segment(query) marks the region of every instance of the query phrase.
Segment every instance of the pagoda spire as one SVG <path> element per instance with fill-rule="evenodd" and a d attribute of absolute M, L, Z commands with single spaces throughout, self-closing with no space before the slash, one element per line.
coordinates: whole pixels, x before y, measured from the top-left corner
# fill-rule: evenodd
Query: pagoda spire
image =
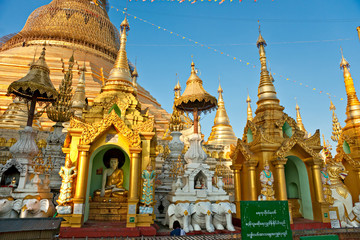
<path fill-rule="evenodd" d="M 171 116 L 169 125 L 169 129 L 171 132 L 175 131 L 179 131 L 183 130 L 184 126 L 184 125 L 181 118 L 182 114 L 175 106 L 175 103 L 173 106 L 173 112 Z M 174 101 L 180 97 L 181 95 L 181 87 L 179 81 L 178 81 L 174 88 Z"/>
<path fill-rule="evenodd" d="M 224 102 L 223 97 L 223 90 L 220 83 L 219 84 L 218 91 L 219 95 L 218 100 L 218 107 L 214 121 L 214 126 L 212 127 L 212 131 L 208 139 L 207 144 L 211 144 L 215 145 L 220 144 L 236 144 L 237 140 L 231 125 L 230 126 L 230 121 L 226 111 Z"/>
<path fill-rule="evenodd" d="M 250 93 L 248 93 L 246 101 L 247 103 L 247 119 L 248 121 L 252 121 L 253 119 L 253 115 L 251 105 L 251 100 L 249 94 Z"/>
<path fill-rule="evenodd" d="M 108 90 L 112 89 L 115 85 L 120 86 L 124 86 L 128 87 L 133 90 L 133 79 L 132 79 L 128 61 L 126 49 L 127 35 L 127 33 L 130 29 L 128 21 L 125 15 L 125 18 L 121 24 L 120 27 L 121 36 L 120 39 L 120 46 L 118 54 L 113 68 L 110 73 L 109 77 L 105 84 L 105 86 L 103 90 Z"/>
<path fill-rule="evenodd" d="M 266 108 L 266 105 L 270 105 L 270 104 L 274 105 L 279 105 L 279 101 L 276 95 L 276 93 L 275 88 L 273 84 L 273 80 L 270 77 L 266 62 L 267 62 L 266 58 L 265 47 L 267 44 L 263 37 L 262 37 L 260 29 L 260 24 L 259 27 L 259 36 L 257 42 L 257 46 L 259 49 L 261 68 L 260 83 L 258 89 L 258 99 L 257 103 L 258 107 L 257 111 L 261 109 Z"/>
<path fill-rule="evenodd" d="M 80 76 L 78 82 L 75 92 L 73 96 L 72 105 L 72 109 L 74 109 L 74 115 L 78 117 L 81 117 L 83 112 L 83 108 L 85 107 L 86 103 L 85 83 L 85 73 L 87 70 L 86 71 L 85 61 L 83 67 L 80 68 L 79 71 Z"/>
<path fill-rule="evenodd" d="M 336 108 L 330 98 L 330 111 L 332 111 L 332 123 L 333 129 L 331 138 L 334 142 L 338 142 L 338 141 L 340 137 L 342 132 L 342 128 L 340 124 L 336 114 L 335 112 Z"/>
<path fill-rule="evenodd" d="M 347 98 L 347 107 L 346 112 L 347 118 L 345 121 L 347 126 L 344 127 L 346 127 L 352 125 L 357 122 L 359 123 L 360 121 L 360 103 L 357 96 L 354 85 L 354 83 L 349 70 L 350 65 L 343 56 L 342 50 L 341 48 L 342 58 L 340 65 L 340 68 L 343 69 L 343 73 Z"/>
<path fill-rule="evenodd" d="M 300 106 L 299 108 L 297 101 L 296 104 L 296 119 L 297 125 L 299 128 L 301 130 L 305 132 L 306 135 L 307 133 L 307 132 L 302 121 L 302 118 L 300 112 Z"/>

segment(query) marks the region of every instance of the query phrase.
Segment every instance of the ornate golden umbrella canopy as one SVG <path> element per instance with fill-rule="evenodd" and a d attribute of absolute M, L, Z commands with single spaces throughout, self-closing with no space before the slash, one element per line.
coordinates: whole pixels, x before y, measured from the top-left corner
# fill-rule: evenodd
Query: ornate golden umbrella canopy
<path fill-rule="evenodd" d="M 36 101 L 50 102 L 55 101 L 57 96 L 57 92 L 52 83 L 49 76 L 50 71 L 45 61 L 45 47 L 44 47 L 39 58 L 36 62 L 31 64 L 30 69 L 26 76 L 10 84 L 8 88 L 8 94 L 14 94 L 19 97 L 25 99 L 29 100 L 33 99 L 34 95 L 36 95 Z"/>
<path fill-rule="evenodd" d="M 216 98 L 211 95 L 203 88 L 202 81 L 197 75 L 195 71 L 195 65 L 193 61 L 191 64 L 191 74 L 189 78 L 186 83 L 186 87 L 183 93 L 179 98 L 175 100 L 175 107 L 183 111 L 192 112 L 196 109 L 199 111 L 207 111 L 216 108 L 217 104 Z"/>

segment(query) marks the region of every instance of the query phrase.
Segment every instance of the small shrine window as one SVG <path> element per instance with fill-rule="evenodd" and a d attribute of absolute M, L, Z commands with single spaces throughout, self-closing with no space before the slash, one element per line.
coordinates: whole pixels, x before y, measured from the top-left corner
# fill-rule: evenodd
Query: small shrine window
<path fill-rule="evenodd" d="M 289 125 L 286 121 L 282 127 L 283 135 L 284 138 L 290 138 L 292 135 L 292 129 L 290 125 Z"/>
<path fill-rule="evenodd" d="M 345 141 L 344 141 L 343 145 L 343 149 L 346 154 L 350 154 L 351 152 L 349 144 Z"/>
<path fill-rule="evenodd" d="M 247 143 L 251 143 L 253 140 L 253 134 L 250 128 L 249 128 L 247 132 Z"/>
<path fill-rule="evenodd" d="M 203 189 L 207 189 L 207 178 L 205 174 L 201 171 L 195 176 L 194 181 L 194 189 L 200 190 Z"/>

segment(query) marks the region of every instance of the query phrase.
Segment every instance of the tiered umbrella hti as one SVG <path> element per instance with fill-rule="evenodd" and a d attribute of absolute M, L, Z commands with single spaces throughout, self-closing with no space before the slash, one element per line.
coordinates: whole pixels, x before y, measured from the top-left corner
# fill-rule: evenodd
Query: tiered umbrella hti
<path fill-rule="evenodd" d="M 28 166 L 33 166 L 34 157 L 38 154 L 38 148 L 35 141 L 37 132 L 32 129 L 32 125 L 34 117 L 36 102 L 51 102 L 55 101 L 58 95 L 50 79 L 50 71 L 45 61 L 45 47 L 44 47 L 38 60 L 32 63 L 29 71 L 26 76 L 10 84 L 8 88 L 8 94 L 13 94 L 26 101 L 30 101 L 31 103 L 28 115 L 27 125 L 24 129 L 19 131 L 20 136 L 18 140 L 10 149 L 13 159 L 9 159 L 8 161 L 14 161 L 20 163 L 25 171 L 25 173 L 22 173 L 17 181 L 18 186 L 16 190 L 20 198 L 25 194 L 35 195 L 41 190 L 43 195 L 50 198 L 53 194 L 50 194 L 48 186 L 44 186 L 40 184 L 39 176 Z"/>
<path fill-rule="evenodd" d="M 210 111 L 217 107 L 217 102 L 216 98 L 209 94 L 203 87 L 203 82 L 197 75 L 195 69 L 195 65 L 193 61 L 191 64 L 191 74 L 189 78 L 186 83 L 186 87 L 183 93 L 179 98 L 175 100 L 175 107 L 182 111 L 189 112 L 193 112 L 194 122 L 194 133 L 198 135 L 198 118 L 199 112 L 203 112 Z"/>
<path fill-rule="evenodd" d="M 34 117 L 36 102 L 51 102 L 55 101 L 57 96 L 57 92 L 52 83 L 49 75 L 50 71 L 45 61 L 45 47 L 44 47 L 38 60 L 30 65 L 30 69 L 26 76 L 10 84 L 8 88 L 8 94 L 13 94 L 27 101 L 31 101 L 28 117 L 27 126 L 31 127 Z"/>

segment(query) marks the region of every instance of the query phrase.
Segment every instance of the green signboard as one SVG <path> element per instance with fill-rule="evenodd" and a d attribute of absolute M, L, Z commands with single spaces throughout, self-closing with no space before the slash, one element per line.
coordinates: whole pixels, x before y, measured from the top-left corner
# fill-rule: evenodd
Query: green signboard
<path fill-rule="evenodd" d="M 288 205 L 288 201 L 241 201 L 240 205 L 241 207 L 241 230 L 242 240 L 265 240 L 269 239 L 274 240 L 292 240 L 292 234 L 290 226 L 289 212 Z"/>

